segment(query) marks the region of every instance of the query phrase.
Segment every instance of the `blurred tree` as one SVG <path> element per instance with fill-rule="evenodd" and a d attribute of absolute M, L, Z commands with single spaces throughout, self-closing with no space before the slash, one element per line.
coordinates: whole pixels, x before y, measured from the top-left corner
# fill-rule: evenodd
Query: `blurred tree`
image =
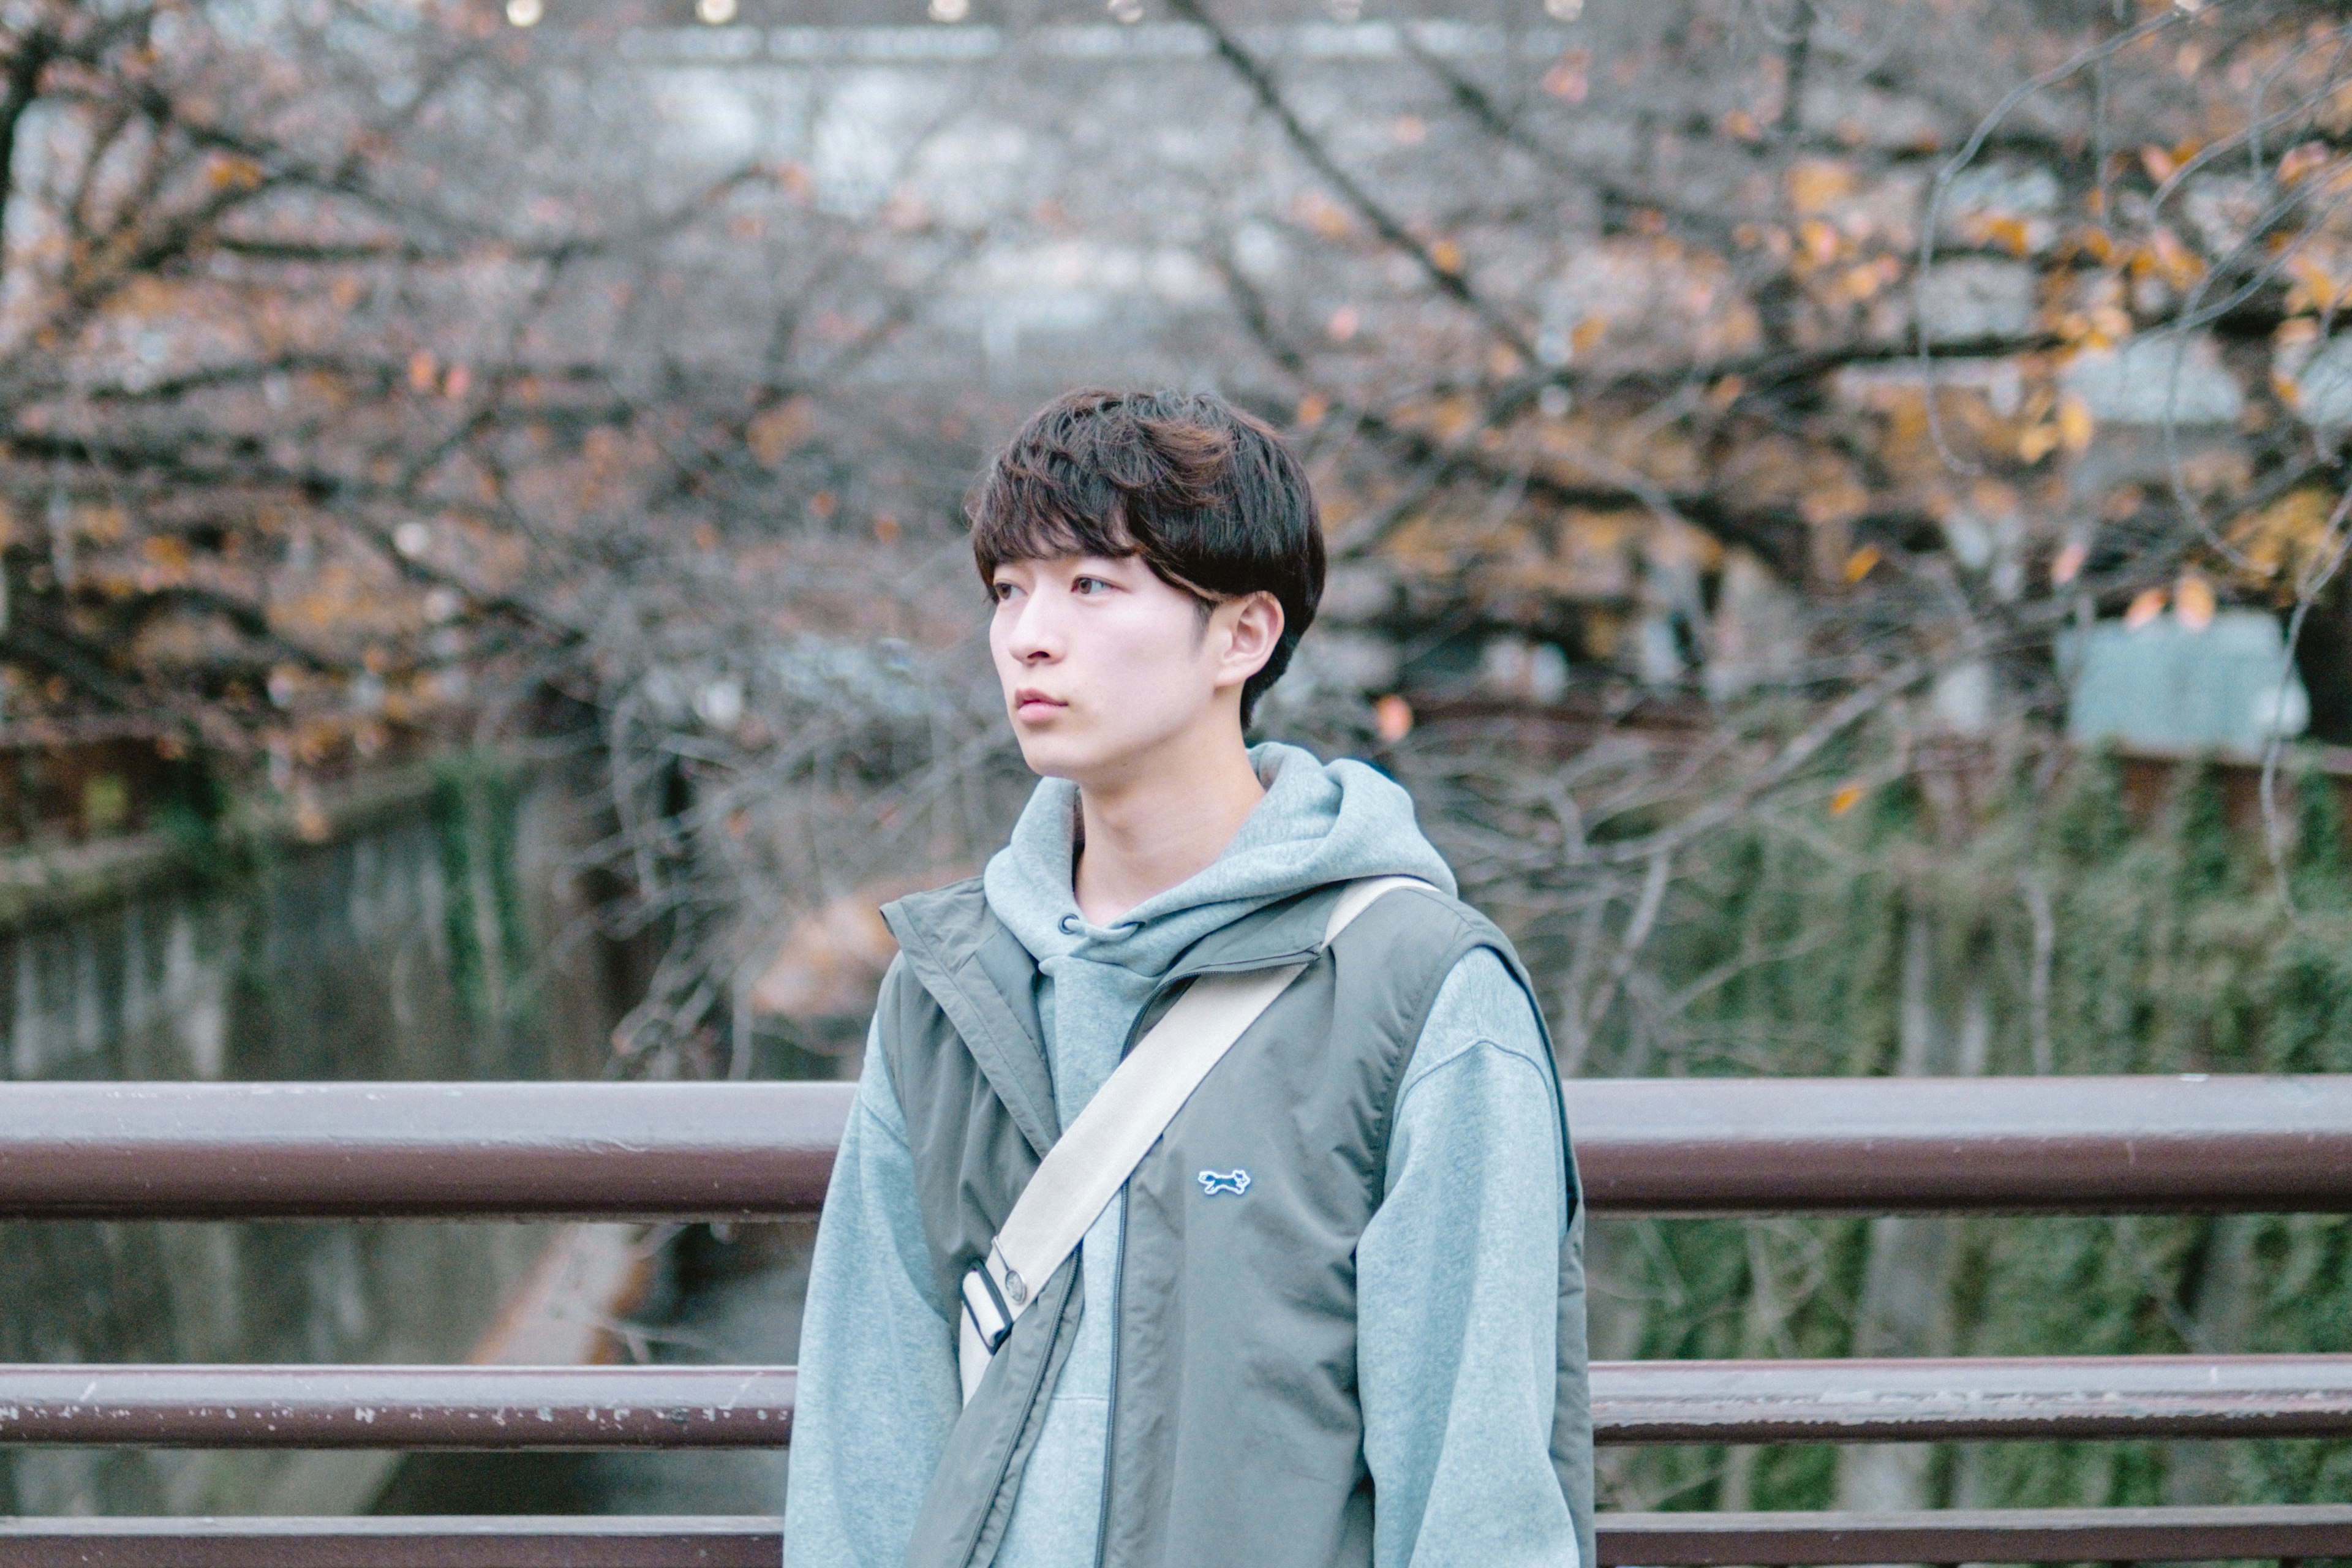
<path fill-rule="evenodd" d="M 751 982 L 791 922 L 870 882 L 971 863 L 1021 787 L 995 718 L 953 512 L 980 451 L 1045 389 L 1074 376 L 1214 382 L 1293 430 L 1324 486 L 1339 561 L 1321 632 L 1267 723 L 1383 756 L 1422 787 L 1471 877 L 1560 980 L 1564 1048 L 1595 1068 L 1629 1062 L 1623 1025 L 1678 879 L 1716 834 L 1916 777 L 1960 839 L 2015 776 L 2063 761 L 2063 628 L 2118 616 L 2201 627 L 2233 604 L 2275 610 L 2294 632 L 2323 735 L 2347 721 L 2342 450 L 2352 370 L 2335 327 L 2351 270 L 2344 26 L 2332 12 L 2279 0 L 2112 4 L 1527 5 L 1473 0 L 1442 16 L 1301 18 L 1250 0 L 1172 0 L 1088 26 L 951 7 L 879 47 L 711 12 L 702 26 L 476 0 L 318 0 L 287 8 L 48 3 L 0 18 L 9 201 L 0 211 L 0 500 L 6 507 L 0 739 L 131 733 L 258 771 L 299 805 L 319 773 L 468 733 L 571 736 L 605 763 L 625 927 L 660 931 L 666 958 L 624 1054 L 749 1060 Z"/>
<path fill-rule="evenodd" d="M 847 374 L 895 324 L 914 283 L 963 242 L 920 220 L 867 226 L 815 213 L 802 172 L 744 163 L 664 180 L 629 132 L 629 83 L 542 71 L 505 23 L 478 7 L 322 2 L 257 12 L 224 5 L 26 4 L 0 19 L 0 507 L 5 507 L 0 690 L 9 736 L 48 742 L 133 731 L 172 755 L 196 746 L 227 767 L 259 758 L 278 791 L 398 746 L 446 739 L 551 692 L 596 698 L 592 653 L 689 600 L 740 523 L 797 497 L 827 505 L 807 453 L 830 433 L 807 392 Z"/>

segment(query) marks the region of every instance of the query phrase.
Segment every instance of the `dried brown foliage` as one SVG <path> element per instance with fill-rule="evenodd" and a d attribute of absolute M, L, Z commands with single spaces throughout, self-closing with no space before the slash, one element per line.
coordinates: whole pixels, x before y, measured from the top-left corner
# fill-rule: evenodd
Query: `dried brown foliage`
<path fill-rule="evenodd" d="M 1759 813 L 1838 814 L 1895 778 L 1939 778 L 1963 829 L 1983 784 L 2053 755 L 2062 626 L 2133 609 L 2196 620 L 2233 601 L 2291 616 L 2322 731 L 2352 737 L 2352 616 L 2339 578 L 2352 362 L 2336 330 L 2352 269 L 2347 31 L 2313 5 L 1597 4 L 1349 23 L 1172 0 L 1139 28 L 1004 26 L 954 63 L 782 69 L 801 110 L 658 63 L 662 47 L 730 31 L 520 31 L 478 4 L 47 4 L 1 17 L 0 468 L 6 736 L 129 735 L 256 766 L 298 799 L 312 773 L 468 733 L 584 737 L 608 765 L 618 920 L 665 953 L 621 1044 L 628 1060 L 747 1066 L 751 984 L 793 920 L 875 880 L 971 862 L 1021 790 L 982 663 L 954 502 L 985 445 L 1060 378 L 1210 381 L 1290 425 L 1317 470 L 1342 561 L 1320 633 L 1268 722 L 1382 756 L 1418 784 L 1468 873 L 1557 961 L 1571 1050 L 1608 1025 L 1685 855 Z M 800 144 L 678 136 L 723 100 L 818 125 Z"/>

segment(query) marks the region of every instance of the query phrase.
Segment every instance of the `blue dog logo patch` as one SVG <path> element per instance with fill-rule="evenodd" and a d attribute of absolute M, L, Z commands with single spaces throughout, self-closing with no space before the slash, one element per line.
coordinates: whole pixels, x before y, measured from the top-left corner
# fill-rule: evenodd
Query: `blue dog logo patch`
<path fill-rule="evenodd" d="M 1251 1174 L 1244 1168 L 1236 1168 L 1229 1173 L 1203 1170 L 1199 1173 L 1197 1178 L 1205 1197 L 1212 1197 L 1223 1192 L 1237 1196 L 1244 1195 L 1252 1182 Z"/>

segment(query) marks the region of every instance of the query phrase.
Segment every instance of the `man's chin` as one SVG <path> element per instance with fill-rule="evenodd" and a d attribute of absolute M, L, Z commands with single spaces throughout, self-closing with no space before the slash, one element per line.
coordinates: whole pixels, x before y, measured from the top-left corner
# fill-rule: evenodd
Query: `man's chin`
<path fill-rule="evenodd" d="M 1025 764 L 1040 776 L 1069 780 L 1083 789 L 1117 788 L 1163 770 L 1182 768 L 1192 757 L 1182 731 L 1143 724 L 1103 724 L 1090 716 L 1085 720 L 1066 711 L 1045 723 L 1034 726 L 1013 725 Z"/>
<path fill-rule="evenodd" d="M 1066 738 L 1049 734 L 1022 733 L 1016 732 L 1024 763 L 1040 777 L 1066 779 L 1080 783 L 1091 770 L 1088 765 L 1091 758 L 1086 748 L 1070 744 Z"/>

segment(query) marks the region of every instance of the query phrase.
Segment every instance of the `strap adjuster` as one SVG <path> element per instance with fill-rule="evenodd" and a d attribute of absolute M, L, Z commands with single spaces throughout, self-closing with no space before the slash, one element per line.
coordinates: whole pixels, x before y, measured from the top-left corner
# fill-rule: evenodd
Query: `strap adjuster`
<path fill-rule="evenodd" d="M 961 1292 L 967 1315 L 989 1355 L 993 1355 L 1009 1335 L 1015 1318 L 984 1263 L 975 1261 L 964 1277 Z"/>

